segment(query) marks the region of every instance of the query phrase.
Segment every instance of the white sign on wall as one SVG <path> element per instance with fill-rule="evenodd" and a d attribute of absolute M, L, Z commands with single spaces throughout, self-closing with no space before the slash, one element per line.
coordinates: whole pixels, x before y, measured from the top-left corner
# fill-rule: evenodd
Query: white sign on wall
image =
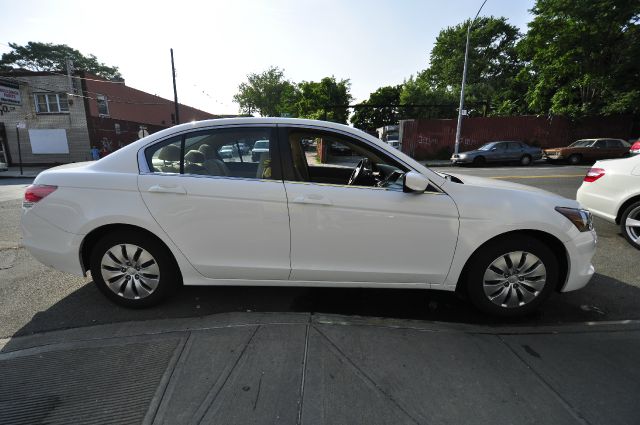
<path fill-rule="evenodd" d="M 69 154 L 69 148 L 65 129 L 29 129 L 29 136 L 33 155 L 34 154 Z"/>
<path fill-rule="evenodd" d="M 0 104 L 17 105 L 21 105 L 21 100 L 20 91 L 17 85 L 16 86 L 5 83 L 0 83 Z"/>

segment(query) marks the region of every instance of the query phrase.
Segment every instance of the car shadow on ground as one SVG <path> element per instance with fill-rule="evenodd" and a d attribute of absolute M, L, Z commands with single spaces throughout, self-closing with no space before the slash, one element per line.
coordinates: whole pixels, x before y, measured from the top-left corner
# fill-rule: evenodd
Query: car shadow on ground
<path fill-rule="evenodd" d="M 47 309 L 34 315 L 30 321 L 12 335 L 19 336 L 41 332 L 102 324 L 131 321 L 196 317 L 219 313 L 236 312 L 298 312 L 338 314 L 343 315 L 489 325 L 535 325 L 611 320 L 640 319 L 640 289 L 605 276 L 596 274 L 590 284 L 583 290 L 561 294 L 553 294 L 538 312 L 522 318 L 506 319 L 487 316 L 474 309 L 469 303 L 449 292 L 413 289 L 319 288 L 255 287 L 184 287 L 163 304 L 148 309 L 128 309 L 115 305 L 104 297 L 91 281 Z"/>

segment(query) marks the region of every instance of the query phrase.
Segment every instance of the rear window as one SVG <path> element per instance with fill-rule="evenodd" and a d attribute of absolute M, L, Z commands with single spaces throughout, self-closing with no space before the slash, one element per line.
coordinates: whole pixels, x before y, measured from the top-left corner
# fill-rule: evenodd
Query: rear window
<path fill-rule="evenodd" d="M 269 147 L 269 142 L 265 140 L 259 140 L 261 141 L 256 141 L 254 145 L 254 149 L 258 148 L 261 149 L 268 149 Z"/>

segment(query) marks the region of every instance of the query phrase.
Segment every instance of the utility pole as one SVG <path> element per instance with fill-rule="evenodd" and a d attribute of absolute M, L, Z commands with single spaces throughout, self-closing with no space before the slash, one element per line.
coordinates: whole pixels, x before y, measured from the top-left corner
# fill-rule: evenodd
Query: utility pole
<path fill-rule="evenodd" d="M 474 18 L 469 24 L 467 31 L 465 54 L 462 80 L 457 124 L 455 144 L 454 150 L 454 154 L 458 154 L 459 150 L 459 145 L 461 133 L 462 115 L 463 110 L 464 106 L 464 98 L 466 81 L 467 67 L 468 56 L 470 35 L 470 31 L 487 0 L 484 0 L 481 6 L 476 14 Z"/>
<path fill-rule="evenodd" d="M 173 50 L 171 47 L 170 51 L 171 55 L 172 74 L 173 82 L 174 95 L 175 115 L 175 123 L 180 125 L 179 110 L 176 83 L 176 75 L 175 71 L 174 60 Z"/>

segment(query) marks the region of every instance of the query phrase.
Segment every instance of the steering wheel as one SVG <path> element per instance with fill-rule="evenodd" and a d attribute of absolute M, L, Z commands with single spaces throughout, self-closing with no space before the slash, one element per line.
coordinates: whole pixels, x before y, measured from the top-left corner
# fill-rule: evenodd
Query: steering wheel
<path fill-rule="evenodd" d="M 359 181 L 368 180 L 372 178 L 373 174 L 372 166 L 371 165 L 371 161 L 367 158 L 362 158 L 354 170 L 348 181 L 348 185 L 355 185 Z"/>

